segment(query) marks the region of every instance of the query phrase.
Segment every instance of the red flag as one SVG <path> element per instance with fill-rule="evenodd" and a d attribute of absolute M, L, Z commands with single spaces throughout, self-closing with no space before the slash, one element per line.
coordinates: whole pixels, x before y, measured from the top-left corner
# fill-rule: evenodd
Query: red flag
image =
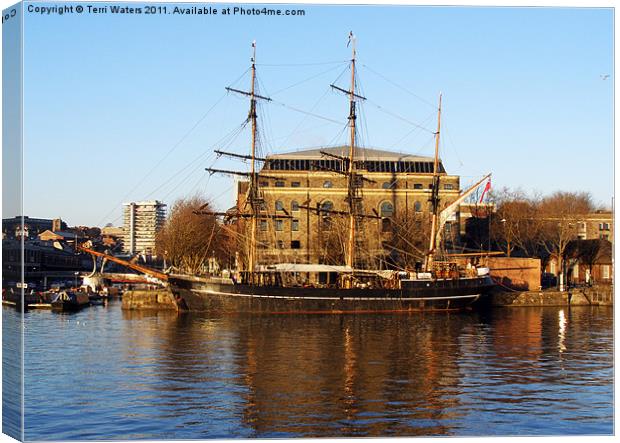
<path fill-rule="evenodd" d="M 482 193 L 479 204 L 481 204 L 486 193 L 488 191 L 491 189 L 491 180 L 490 178 L 486 185 Z"/>

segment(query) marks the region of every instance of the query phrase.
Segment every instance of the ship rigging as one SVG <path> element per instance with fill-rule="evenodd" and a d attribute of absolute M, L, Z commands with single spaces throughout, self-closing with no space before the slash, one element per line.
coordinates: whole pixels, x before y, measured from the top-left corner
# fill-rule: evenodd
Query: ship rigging
<path fill-rule="evenodd" d="M 203 207 L 197 212 L 236 220 L 237 225 L 244 228 L 234 233 L 247 240 L 246 259 L 240 260 L 236 273 L 227 276 L 170 274 L 165 278 L 180 309 L 199 310 L 218 309 L 233 312 L 361 312 L 377 311 L 446 310 L 465 308 L 475 302 L 493 286 L 487 269 L 479 269 L 473 273 L 460 271 L 455 264 L 437 260 L 443 227 L 450 216 L 458 209 L 458 205 L 473 193 L 490 175 L 483 178 L 442 209 L 439 190 L 440 180 L 439 146 L 441 126 L 441 93 L 439 99 L 435 137 L 435 152 L 432 167 L 432 182 L 430 199 L 431 231 L 423 269 L 379 270 L 370 268 L 360 257 L 358 244 L 361 237 L 366 236 L 365 225 L 367 220 L 383 220 L 382 214 L 364 212 L 364 183 L 374 182 L 359 168 L 357 132 L 358 104 L 368 99 L 357 92 L 356 73 L 356 38 L 351 34 L 350 84 L 347 90 L 332 83 L 332 89 L 347 96 L 349 103 L 348 123 L 349 141 L 346 151 L 320 150 L 321 156 L 331 161 L 327 164 L 313 162 L 307 173 L 318 171 L 343 177 L 346 183 L 345 211 L 317 202 L 315 209 L 308 198 L 297 210 L 317 211 L 317 215 L 343 217 L 348 222 L 342 263 L 333 264 L 317 263 L 280 263 L 264 264 L 259 254 L 258 224 L 264 221 L 294 218 L 283 207 L 277 208 L 282 213 L 272 213 L 267 206 L 261 182 L 279 179 L 268 167 L 258 170 L 257 162 L 267 163 L 268 158 L 257 153 L 258 137 L 257 106 L 259 102 L 272 102 L 271 98 L 257 91 L 256 42 L 252 43 L 249 91 L 228 86 L 225 91 L 249 98 L 249 111 L 243 126 L 250 124 L 250 147 L 248 155 L 216 150 L 217 155 L 250 161 L 250 172 L 207 167 L 206 172 L 244 177 L 247 181 L 245 197 L 234 212 L 216 212 Z M 322 283 L 309 277 L 319 274 L 332 275 Z M 222 228 L 234 232 L 230 227 L 222 222 Z M 303 273 L 307 279 L 300 282 L 298 278 Z"/>

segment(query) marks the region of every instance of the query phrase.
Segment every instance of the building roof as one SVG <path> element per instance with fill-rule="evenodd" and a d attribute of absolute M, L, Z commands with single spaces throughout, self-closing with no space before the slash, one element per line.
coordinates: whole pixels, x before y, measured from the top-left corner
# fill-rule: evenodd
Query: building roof
<path fill-rule="evenodd" d="M 124 234 L 124 228 L 122 227 L 103 227 L 101 230 L 102 235 L 115 236 L 120 236 Z"/>
<path fill-rule="evenodd" d="M 356 147 L 356 160 L 379 161 L 406 161 L 429 162 L 434 161 L 434 157 L 429 157 L 412 155 L 390 151 L 376 149 Z M 267 159 L 289 159 L 310 160 L 325 159 L 321 151 L 340 156 L 345 157 L 349 156 L 349 146 L 340 146 L 336 147 L 315 148 L 276 154 L 267 155 Z"/>
<path fill-rule="evenodd" d="M 71 232 L 61 231 L 57 231 L 45 230 L 39 234 L 38 233 L 39 237 L 52 235 L 68 239 L 74 239 L 76 238 L 76 234 Z M 83 238 L 83 234 L 77 234 L 77 238 Z"/>
<path fill-rule="evenodd" d="M 124 206 L 134 205 L 139 206 L 167 206 L 166 204 L 158 200 L 151 200 L 147 201 L 129 202 L 123 203 Z"/>
<path fill-rule="evenodd" d="M 595 220 L 609 220 L 613 218 L 613 211 L 599 210 L 597 211 L 586 214 L 582 216 L 584 219 Z"/>
<path fill-rule="evenodd" d="M 24 224 L 31 223 L 39 223 L 52 224 L 53 220 L 53 219 L 32 218 L 28 216 L 23 216 L 23 218 Z M 21 222 L 22 220 L 22 216 L 16 216 L 12 218 L 4 218 L 2 219 L 3 223 L 10 223 Z"/>

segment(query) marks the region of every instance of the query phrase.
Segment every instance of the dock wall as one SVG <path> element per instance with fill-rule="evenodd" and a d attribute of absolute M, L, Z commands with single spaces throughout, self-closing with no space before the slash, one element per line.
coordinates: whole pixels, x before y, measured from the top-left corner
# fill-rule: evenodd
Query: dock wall
<path fill-rule="evenodd" d="M 598 285 L 593 287 L 575 288 L 562 292 L 555 290 L 533 291 L 496 291 L 491 298 L 491 305 L 498 307 L 555 306 L 565 306 L 569 304 L 574 306 L 597 305 L 613 306 L 613 285 Z M 167 289 L 159 289 L 157 290 L 140 290 L 128 291 L 123 294 L 122 309 L 127 310 L 178 310 L 171 292 Z"/>
<path fill-rule="evenodd" d="M 492 306 L 565 306 L 570 304 L 574 306 L 597 305 L 613 306 L 613 286 L 609 285 L 600 285 L 591 287 L 577 288 L 572 288 L 568 291 L 561 292 L 556 290 L 534 291 L 516 291 L 512 292 L 506 291 L 497 291 L 492 295 Z"/>
<path fill-rule="evenodd" d="M 169 289 L 158 289 L 156 290 L 138 290 L 128 291 L 123 294 L 122 303 L 122 309 L 127 310 L 147 310 L 151 309 L 164 310 L 177 310 L 177 307 L 173 299 L 173 296 Z"/>

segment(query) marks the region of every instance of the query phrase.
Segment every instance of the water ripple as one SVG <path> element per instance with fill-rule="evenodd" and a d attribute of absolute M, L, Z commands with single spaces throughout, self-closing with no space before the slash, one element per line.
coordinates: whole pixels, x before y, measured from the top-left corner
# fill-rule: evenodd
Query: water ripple
<path fill-rule="evenodd" d="M 483 313 L 393 316 L 389 315 L 224 317 L 167 313 L 122 312 L 118 303 L 69 315 L 41 312 L 27 312 L 25 339 L 25 423 L 27 440 L 87 440 L 333 437 L 376 436 L 609 435 L 613 433 L 613 318 L 611 309 L 574 308 L 561 314 L 557 308 L 506 309 Z M 7 334 L 3 346 L 4 379 L 11 374 L 10 358 L 19 348 L 19 334 Z M 5 397 L 3 413 L 15 419 L 16 404 Z M 3 329 L 16 320 L 16 311 L 4 308 Z"/>

